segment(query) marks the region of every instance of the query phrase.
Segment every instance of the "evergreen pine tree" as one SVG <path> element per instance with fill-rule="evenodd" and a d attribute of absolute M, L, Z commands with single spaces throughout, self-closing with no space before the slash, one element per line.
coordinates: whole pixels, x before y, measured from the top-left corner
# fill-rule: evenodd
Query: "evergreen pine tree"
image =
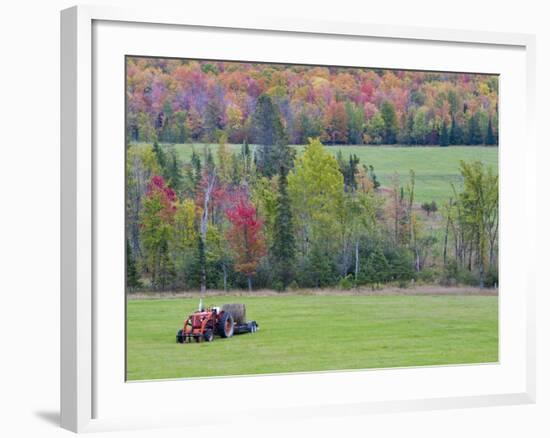
<path fill-rule="evenodd" d="M 155 277 L 155 285 L 157 289 L 164 290 L 171 286 L 176 275 L 174 263 L 168 248 L 168 243 L 165 238 L 161 243 L 159 249 L 159 265 L 157 274 Z"/>
<path fill-rule="evenodd" d="M 171 188 L 178 193 L 179 193 L 182 183 L 182 175 L 180 165 L 176 152 L 173 150 L 171 150 L 166 170 L 166 178 Z"/>
<path fill-rule="evenodd" d="M 492 119 L 493 118 L 489 117 L 487 129 L 487 133 L 485 141 L 486 146 L 487 145 L 495 145 L 496 141 L 492 126 Z"/>
<path fill-rule="evenodd" d="M 446 120 L 444 120 L 441 129 L 440 136 L 439 134 L 440 146 L 444 147 L 449 145 L 449 133 Z"/>
<path fill-rule="evenodd" d="M 357 188 L 357 182 L 356 178 L 358 166 L 360 159 L 354 154 L 350 154 L 348 161 L 344 161 L 342 152 L 339 150 L 337 154 L 337 159 L 339 167 L 344 179 L 344 188 L 346 192 L 354 192 Z"/>
<path fill-rule="evenodd" d="M 243 143 L 241 152 L 244 163 L 244 173 L 246 177 L 250 176 L 252 165 L 252 156 L 250 148 L 248 143 L 246 139 L 245 139 Z"/>
<path fill-rule="evenodd" d="M 136 266 L 136 262 L 134 257 L 132 253 L 131 247 L 127 238 L 126 243 L 126 285 L 129 290 L 134 290 L 137 288 L 141 287 L 141 283 L 138 272 Z"/>
<path fill-rule="evenodd" d="M 218 137 L 219 132 L 223 127 L 223 113 L 224 111 L 221 104 L 218 99 L 214 98 L 210 98 L 206 106 L 204 118 L 204 128 L 207 140 L 211 142 L 218 142 Z"/>
<path fill-rule="evenodd" d="M 164 174 L 167 164 L 167 160 L 165 152 L 164 152 L 157 141 L 156 140 L 153 144 L 153 150 L 156 157 L 158 163 L 162 171 L 163 176 Z"/>
<path fill-rule="evenodd" d="M 187 138 L 186 119 L 186 113 L 180 110 L 175 113 L 173 117 L 173 126 L 174 124 L 173 130 L 174 132 L 172 136 L 172 141 L 176 143 L 185 143 Z"/>
<path fill-rule="evenodd" d="M 397 117 L 395 109 L 393 105 L 390 101 L 384 101 L 380 107 L 380 112 L 382 116 L 384 123 L 384 133 L 383 140 L 385 144 L 394 144 L 396 141 L 396 137 L 398 128 L 398 124 Z"/>
<path fill-rule="evenodd" d="M 413 110 L 409 110 L 406 119 L 405 129 L 404 142 L 409 145 L 413 144 L 414 116 L 414 112 Z"/>
<path fill-rule="evenodd" d="M 345 185 L 349 191 L 355 191 L 357 188 L 357 182 L 356 177 L 358 165 L 360 160 L 355 154 L 350 154 L 349 160 L 349 164 L 347 170 L 347 175 L 345 175 Z"/>
<path fill-rule="evenodd" d="M 379 188 L 381 184 L 380 183 L 374 170 L 373 164 L 368 166 L 363 165 L 365 170 L 367 171 L 367 174 L 371 180 L 373 184 L 374 189 L 375 189 Z"/>
<path fill-rule="evenodd" d="M 242 176 L 243 176 L 243 169 L 240 164 L 239 162 L 239 158 L 237 154 L 234 154 L 230 156 L 231 169 L 230 167 L 230 183 L 235 186 L 237 186 L 240 184 Z"/>
<path fill-rule="evenodd" d="M 291 204 L 287 189 L 287 171 L 282 166 L 279 173 L 278 195 L 273 235 L 273 242 L 271 250 L 275 266 L 275 276 L 282 286 L 283 290 L 290 284 L 293 274 L 293 268 L 295 256 L 295 240 L 293 230 Z"/>
<path fill-rule="evenodd" d="M 388 264 L 387 266 L 388 270 L 387 275 L 389 276 L 384 280 L 389 280 L 393 281 L 397 280 L 401 283 L 414 278 L 415 276 L 415 272 L 413 268 L 413 261 L 410 252 L 404 249 L 397 249 L 391 256 L 391 258 L 385 258 Z"/>
<path fill-rule="evenodd" d="M 336 157 L 340 170 L 344 176 L 345 173 L 345 163 L 343 157 L 342 151 L 339 149 L 337 152 Z"/>
<path fill-rule="evenodd" d="M 348 131 L 348 139 L 351 144 L 357 144 L 355 145 L 363 144 L 363 133 L 365 120 L 365 116 L 363 108 L 361 105 L 356 105 L 349 101 L 345 102 L 345 110 L 347 115 Z"/>
<path fill-rule="evenodd" d="M 215 166 L 215 162 L 210 148 L 206 145 L 204 150 L 205 158 L 205 168 L 206 172 L 210 173 L 214 170 Z"/>
<path fill-rule="evenodd" d="M 461 129 L 454 116 L 453 116 L 451 121 L 451 125 L 449 137 L 449 143 L 452 145 L 459 145 L 463 143 L 462 133 Z"/>
<path fill-rule="evenodd" d="M 331 255 L 319 247 L 319 245 L 314 245 L 309 255 L 306 275 L 309 277 L 311 286 L 319 288 L 333 285 L 337 282 L 338 276 L 337 268 Z"/>
<path fill-rule="evenodd" d="M 375 249 L 368 258 L 367 264 L 366 281 L 374 286 L 378 284 L 387 280 L 389 275 L 390 266 L 383 252 L 379 249 Z"/>
<path fill-rule="evenodd" d="M 193 182 L 192 180 L 194 190 L 196 191 L 201 181 L 202 173 L 202 166 L 200 156 L 196 153 L 194 149 L 193 148 L 191 159 L 191 163 L 193 171 L 192 174 Z"/>
<path fill-rule="evenodd" d="M 264 176 L 271 177 L 276 174 L 281 166 L 290 169 L 293 162 L 293 151 L 287 146 L 288 142 L 277 106 L 273 102 L 271 98 L 267 95 L 261 95 L 258 99 L 256 108 L 252 118 L 252 130 L 255 142 L 260 145 L 255 154 L 255 158 L 258 169 Z"/>
<path fill-rule="evenodd" d="M 483 144 L 483 136 L 480 124 L 480 120 L 479 113 L 477 113 L 470 116 L 468 123 L 468 144 L 473 145 Z"/>

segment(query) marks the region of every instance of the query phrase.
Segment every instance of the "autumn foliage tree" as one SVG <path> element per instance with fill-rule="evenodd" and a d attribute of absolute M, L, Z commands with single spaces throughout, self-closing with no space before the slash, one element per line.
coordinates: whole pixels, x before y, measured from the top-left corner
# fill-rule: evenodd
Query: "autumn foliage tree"
<path fill-rule="evenodd" d="M 334 234 L 337 220 L 335 216 L 335 212 L 344 193 L 344 179 L 335 157 L 323 147 L 322 143 L 317 139 L 311 139 L 302 156 L 297 157 L 295 166 L 288 178 L 289 194 L 292 201 L 298 250 L 307 255 L 314 243 L 326 248 L 332 240 L 330 236 Z"/>
<path fill-rule="evenodd" d="M 327 138 L 331 144 L 340 143 L 346 143 L 348 139 L 348 115 L 342 102 L 332 102 L 326 110 L 324 123 L 327 135 Z"/>
<path fill-rule="evenodd" d="M 471 239 L 472 245 L 476 252 L 476 258 L 479 276 L 479 286 L 484 288 L 485 277 L 490 267 L 494 266 L 497 249 L 497 241 L 499 221 L 498 210 L 498 175 L 490 169 L 485 168 L 480 161 L 469 163 L 461 161 L 460 165 L 461 173 L 464 179 L 464 191 L 460 194 L 459 201 L 462 205 L 463 211 L 463 221 L 468 235 Z"/>
<path fill-rule="evenodd" d="M 498 142 L 498 125 L 490 116 L 498 112 L 498 80 L 492 75 L 456 74 L 414 71 L 393 71 L 378 69 L 335 67 L 326 68 L 255 63 L 157 59 L 130 57 L 127 62 L 127 137 L 129 141 L 150 142 L 217 142 L 223 132 L 231 143 L 240 143 L 245 140 L 262 145 L 278 145 L 277 137 L 284 136 L 289 142 L 303 144 L 310 137 L 318 137 L 330 144 L 350 144 L 373 143 L 438 144 L 438 131 L 445 120 L 452 129 L 450 144 L 473 142 L 491 144 Z M 271 177 L 279 171 L 276 167 L 268 170 Z M 277 148 L 263 148 L 265 152 Z"/>
<path fill-rule="evenodd" d="M 235 259 L 235 270 L 246 276 L 249 290 L 252 290 L 252 279 L 256 273 L 256 269 L 260 260 L 266 254 L 266 247 L 262 229 L 263 222 L 258 216 L 255 206 L 249 200 L 242 198 L 234 207 L 226 210 L 226 216 L 230 223 L 230 227 L 226 233 L 226 237 L 234 253 Z"/>
<path fill-rule="evenodd" d="M 157 175 L 151 178 L 144 203 L 141 224 L 142 228 L 141 232 L 143 243 L 146 253 L 146 264 L 151 276 L 151 282 L 154 289 L 166 289 L 174 275 L 174 267 L 169 252 L 169 247 L 172 242 L 174 216 L 176 212 L 177 197 L 173 189 L 167 186 L 163 177 Z"/>

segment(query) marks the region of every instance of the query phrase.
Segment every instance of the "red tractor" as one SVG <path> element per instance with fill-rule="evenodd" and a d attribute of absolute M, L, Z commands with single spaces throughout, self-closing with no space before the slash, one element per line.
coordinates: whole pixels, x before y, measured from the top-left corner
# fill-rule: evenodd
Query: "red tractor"
<path fill-rule="evenodd" d="M 180 343 L 190 342 L 194 340 L 198 342 L 204 341 L 209 342 L 213 341 L 216 334 L 224 338 L 231 338 L 234 334 L 249 333 L 253 333 L 257 331 L 259 327 L 256 321 L 249 321 L 245 322 L 246 310 L 244 304 L 227 304 L 221 307 L 212 307 L 204 309 L 201 302 L 199 309 L 187 317 L 181 329 L 177 332 L 176 341 Z"/>

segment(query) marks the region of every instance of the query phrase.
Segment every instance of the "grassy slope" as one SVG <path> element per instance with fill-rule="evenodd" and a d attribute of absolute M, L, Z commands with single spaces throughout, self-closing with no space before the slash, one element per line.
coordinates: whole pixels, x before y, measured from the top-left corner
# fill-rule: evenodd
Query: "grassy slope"
<path fill-rule="evenodd" d="M 479 160 L 496 168 L 498 167 L 498 148 L 478 146 L 430 147 L 401 147 L 379 146 L 326 146 L 329 150 L 336 154 L 341 149 L 345 157 L 352 153 L 356 154 L 360 159 L 361 164 L 373 165 L 376 173 L 382 185 L 390 187 L 392 175 L 397 172 L 400 176 L 402 185 L 406 183 L 411 168 L 416 172 L 417 189 L 416 197 L 418 202 L 430 201 L 434 200 L 439 204 L 447 200 L 451 193 L 450 182 L 460 183 L 459 166 L 460 160 L 470 161 Z M 175 147 L 181 159 L 187 162 L 191 157 L 192 146 L 188 144 L 179 144 Z M 200 153 L 203 149 L 203 145 L 196 145 L 195 150 Z M 240 150 L 240 145 L 231 145 L 232 150 Z M 294 146 L 299 150 L 303 150 L 303 146 Z M 214 152 L 218 145 L 211 145 Z"/>
<path fill-rule="evenodd" d="M 238 336 L 231 339 L 216 338 L 213 343 L 178 345 L 175 341 L 175 334 L 185 316 L 197 306 L 197 298 L 186 298 L 167 300 L 132 300 L 128 302 L 127 376 L 129 380 L 327 370 L 490 362 L 498 361 L 498 333 L 497 296 L 305 296 L 281 295 L 266 297 L 219 297 L 216 303 L 211 297 L 206 304 L 221 304 L 225 302 L 245 302 L 249 319 L 256 319 L 262 328 L 258 333 Z"/>

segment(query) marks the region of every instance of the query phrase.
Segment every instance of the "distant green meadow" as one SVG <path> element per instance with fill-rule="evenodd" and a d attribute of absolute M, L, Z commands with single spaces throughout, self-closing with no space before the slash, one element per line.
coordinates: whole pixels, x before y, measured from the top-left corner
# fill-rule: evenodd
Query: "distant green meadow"
<path fill-rule="evenodd" d="M 360 160 L 360 164 L 372 165 L 380 183 L 384 186 L 391 186 L 391 179 L 397 172 L 403 185 L 409 180 L 409 170 L 414 169 L 416 176 L 416 200 L 421 203 L 435 201 L 440 204 L 446 201 L 452 194 L 451 183 L 461 185 L 461 178 L 459 170 L 459 162 L 478 160 L 498 171 L 498 147 L 470 146 L 429 147 L 423 146 L 415 147 L 395 146 L 325 146 L 336 155 L 340 150 L 346 159 L 351 154 L 356 154 Z M 202 153 L 205 145 L 201 144 L 174 144 L 173 146 L 184 163 L 190 160 L 193 148 L 198 153 Z M 241 145 L 228 145 L 232 151 L 240 150 Z M 214 153 L 217 149 L 218 144 L 208 145 Z M 298 151 L 302 151 L 306 146 L 294 145 Z"/>
<path fill-rule="evenodd" d="M 488 363 L 498 361 L 498 296 L 429 296 L 297 295 L 283 293 L 275 296 L 226 296 L 210 297 L 205 301 L 208 306 L 241 301 L 246 304 L 248 319 L 255 319 L 260 325 L 260 331 L 254 334 L 237 335 L 229 339 L 216 338 L 210 343 L 177 344 L 175 337 L 186 316 L 197 308 L 198 298 L 151 299 L 129 300 L 127 304 L 127 380 L 134 380 L 278 373 L 456 364 Z"/>

